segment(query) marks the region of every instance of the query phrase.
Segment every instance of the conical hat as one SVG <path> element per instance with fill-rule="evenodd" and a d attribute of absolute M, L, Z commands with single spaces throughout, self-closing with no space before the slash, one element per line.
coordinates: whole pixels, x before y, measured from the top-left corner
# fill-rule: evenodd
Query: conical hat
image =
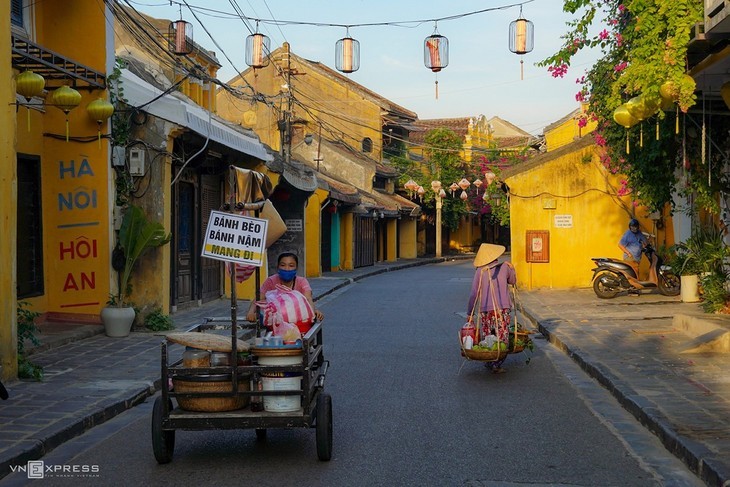
<path fill-rule="evenodd" d="M 480 267 L 486 265 L 494 261 L 498 258 L 505 252 L 506 248 L 501 245 L 483 243 L 480 247 L 474 260 L 474 267 Z"/>

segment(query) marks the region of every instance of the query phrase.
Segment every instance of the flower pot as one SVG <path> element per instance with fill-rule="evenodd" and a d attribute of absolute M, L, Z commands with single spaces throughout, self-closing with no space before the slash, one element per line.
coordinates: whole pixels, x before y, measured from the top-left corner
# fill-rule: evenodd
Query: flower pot
<path fill-rule="evenodd" d="M 135 312 L 133 307 L 104 307 L 101 312 L 101 319 L 104 325 L 106 335 L 110 337 L 125 337 L 129 335 L 135 318 Z"/>
<path fill-rule="evenodd" d="M 681 285 L 681 298 L 682 302 L 686 302 L 691 303 L 700 301 L 699 290 L 699 275 L 680 275 Z"/>

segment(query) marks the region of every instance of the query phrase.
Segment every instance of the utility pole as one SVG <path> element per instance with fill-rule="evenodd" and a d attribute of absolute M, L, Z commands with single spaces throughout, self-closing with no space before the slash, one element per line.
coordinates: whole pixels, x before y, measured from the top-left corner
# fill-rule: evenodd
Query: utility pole
<path fill-rule="evenodd" d="M 285 83 L 281 90 L 286 91 L 286 107 L 283 112 L 282 120 L 279 121 L 278 126 L 280 133 L 281 148 L 280 152 L 283 158 L 287 163 L 291 161 L 291 117 L 292 105 L 291 82 L 291 56 L 289 43 L 284 42 L 284 51 L 286 67 L 283 68 Z"/>

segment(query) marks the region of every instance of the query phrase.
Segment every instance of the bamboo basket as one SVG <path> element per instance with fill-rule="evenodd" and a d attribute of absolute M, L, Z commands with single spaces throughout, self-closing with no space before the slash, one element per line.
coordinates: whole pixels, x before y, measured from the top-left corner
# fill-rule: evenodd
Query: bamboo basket
<path fill-rule="evenodd" d="M 487 350 L 481 350 L 465 349 L 461 340 L 461 335 L 459 331 L 459 341 L 461 345 L 461 355 L 469 360 L 489 362 L 493 362 L 501 360 L 507 356 L 509 352 L 506 350 L 493 351 Z"/>
<path fill-rule="evenodd" d="M 179 407 L 184 410 L 202 412 L 219 412 L 240 409 L 248 405 L 250 397 L 245 395 L 235 395 L 233 396 L 218 396 L 189 398 L 181 396 L 176 397 Z M 231 392 L 233 383 L 229 380 L 209 380 L 219 376 L 191 376 L 184 378 L 173 378 L 173 391 L 180 393 L 222 393 Z M 250 376 L 239 376 L 238 392 L 250 391 Z M 225 375 L 219 377 L 230 379 L 230 375 Z"/>

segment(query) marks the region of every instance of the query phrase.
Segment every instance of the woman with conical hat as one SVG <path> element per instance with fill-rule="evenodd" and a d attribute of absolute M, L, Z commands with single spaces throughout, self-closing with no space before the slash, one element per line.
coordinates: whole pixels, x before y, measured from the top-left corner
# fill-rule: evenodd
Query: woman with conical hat
<path fill-rule="evenodd" d="M 476 270 L 472 284 L 467 310 L 470 321 L 473 316 L 478 316 L 480 321 L 479 327 L 480 335 L 477 339 L 478 343 L 494 341 L 495 338 L 507 346 L 509 337 L 509 327 L 511 319 L 512 299 L 509 292 L 509 285 L 516 284 L 516 274 L 514 268 L 510 262 L 499 263 L 498 259 L 506 250 L 504 246 L 484 243 L 480 247 L 475 258 L 474 263 Z M 502 366 L 504 359 L 494 362 L 487 362 L 487 366 L 495 373 L 505 372 Z M 490 335 L 496 337 L 490 339 Z"/>

